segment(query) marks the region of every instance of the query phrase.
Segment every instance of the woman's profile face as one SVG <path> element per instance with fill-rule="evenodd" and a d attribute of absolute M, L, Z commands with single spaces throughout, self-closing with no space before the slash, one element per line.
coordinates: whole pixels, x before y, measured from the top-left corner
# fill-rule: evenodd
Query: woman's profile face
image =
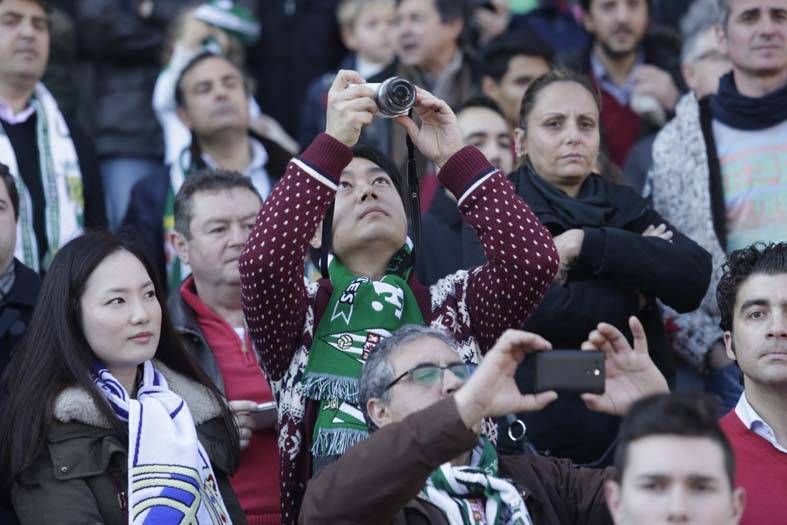
<path fill-rule="evenodd" d="M 133 254 L 124 250 L 119 250 L 105 258 L 95 269 L 86 282 L 84 291 L 80 301 L 82 328 L 86 339 L 94 353 L 111 372 L 131 369 L 152 358 L 158 346 L 161 328 L 161 308 L 155 293 L 154 285 L 142 262 Z"/>
<path fill-rule="evenodd" d="M 527 119 L 527 133 L 521 137 L 519 147 L 521 152 L 528 155 L 537 173 L 549 182 L 562 189 L 579 187 L 592 170 L 598 155 L 600 138 L 599 123 L 599 110 L 592 95 L 579 83 L 568 81 L 559 81 L 546 86 L 536 97 L 535 103 Z"/>

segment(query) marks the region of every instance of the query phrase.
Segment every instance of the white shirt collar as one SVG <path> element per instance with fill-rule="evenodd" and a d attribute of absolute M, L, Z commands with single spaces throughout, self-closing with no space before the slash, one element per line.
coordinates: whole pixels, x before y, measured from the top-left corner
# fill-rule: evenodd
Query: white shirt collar
<path fill-rule="evenodd" d="M 272 190 L 272 184 L 265 167 L 268 161 L 268 155 L 267 151 L 263 145 L 253 137 L 249 137 L 251 152 L 251 162 L 242 173 L 250 179 L 264 201 Z M 218 165 L 208 154 L 203 152 L 202 157 L 207 166 L 213 169 L 217 169 Z"/>
<path fill-rule="evenodd" d="M 747 428 L 767 441 L 778 450 L 783 453 L 787 453 L 787 449 L 778 442 L 775 434 L 770 426 L 760 416 L 748 401 L 744 392 L 741 396 L 735 408 L 735 413 L 741 421 Z"/>
<path fill-rule="evenodd" d="M 0 100 L 0 118 L 7 123 L 13 125 L 24 123 L 35 113 L 35 107 L 32 105 L 28 105 L 25 109 L 15 114 L 13 110 L 4 100 Z"/>

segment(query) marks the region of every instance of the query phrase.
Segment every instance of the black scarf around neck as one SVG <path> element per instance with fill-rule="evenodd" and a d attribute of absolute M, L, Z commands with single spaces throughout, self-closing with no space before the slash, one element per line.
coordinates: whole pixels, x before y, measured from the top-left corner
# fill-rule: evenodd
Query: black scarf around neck
<path fill-rule="evenodd" d="M 718 94 L 711 98 L 711 111 L 713 117 L 726 125 L 739 130 L 760 130 L 769 128 L 787 120 L 787 86 L 781 88 L 762 97 L 752 98 L 740 94 L 734 81 L 733 72 L 729 72 L 720 78 Z"/>
<path fill-rule="evenodd" d="M 526 186 L 524 196 L 541 222 L 548 226 L 552 224 L 558 225 L 561 230 L 580 227 L 599 227 L 608 226 L 622 228 L 629 222 L 637 218 L 643 211 L 645 202 L 619 202 L 620 198 L 610 183 L 598 175 L 591 173 L 584 181 L 576 197 L 570 196 L 538 175 L 528 159 L 522 168 Z M 526 194 L 535 191 L 542 202 L 538 202 Z"/>

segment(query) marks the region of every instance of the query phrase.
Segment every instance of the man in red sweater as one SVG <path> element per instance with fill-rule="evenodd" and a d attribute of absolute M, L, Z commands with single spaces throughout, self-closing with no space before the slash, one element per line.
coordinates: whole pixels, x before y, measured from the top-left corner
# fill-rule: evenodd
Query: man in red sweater
<path fill-rule="evenodd" d="M 711 399 L 689 395 L 675 395 L 665 394 L 652 396 L 636 402 L 628 412 L 621 426 L 616 449 L 614 479 L 607 482 L 605 488 L 607 502 L 616 525 L 647 524 L 738 525 L 745 503 L 744 489 L 734 486 L 735 458 L 731 446 L 717 423 L 717 408 Z M 621 350 L 628 351 L 627 345 L 621 344 Z"/>
<path fill-rule="evenodd" d="M 724 273 L 717 288 L 717 298 L 727 354 L 732 359 L 736 360 L 744 376 L 744 392 L 735 408 L 722 419 L 721 424 L 735 451 L 737 461 L 736 482 L 747 490 L 748 502 L 742 521 L 743 525 L 775 525 L 785 523 L 787 512 L 787 386 L 787 242 L 766 244 L 758 243 L 732 253 L 724 267 Z"/>
<path fill-rule="evenodd" d="M 266 413 L 256 413 L 258 404 L 273 401 L 273 394 L 260 365 L 243 318 L 241 303 L 238 258 L 263 202 L 249 178 L 236 172 L 205 170 L 187 178 L 175 197 L 174 210 L 175 219 L 173 244 L 182 263 L 191 267 L 192 273 L 181 285 L 178 293 L 173 293 L 168 303 L 173 322 L 191 353 L 228 399 L 240 431 L 242 453 L 238 470 L 230 480 L 250 525 L 279 525 L 281 521 L 278 467 L 279 460 L 274 423 L 275 408 Z"/>

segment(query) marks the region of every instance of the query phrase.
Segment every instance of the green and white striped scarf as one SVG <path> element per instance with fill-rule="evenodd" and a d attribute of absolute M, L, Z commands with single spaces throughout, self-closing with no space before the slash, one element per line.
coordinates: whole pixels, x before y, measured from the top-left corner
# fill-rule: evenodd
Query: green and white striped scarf
<path fill-rule="evenodd" d="M 68 128 L 55 100 L 43 84 L 37 83 L 30 101 L 36 115 L 36 134 L 45 207 L 45 228 L 48 246 L 39 246 L 35 235 L 33 202 L 29 191 L 20 174 L 17 159 L 9 138 L 0 126 L 0 161 L 8 166 L 19 193 L 20 200 L 15 257 L 36 271 L 46 270 L 58 249 L 72 239 L 84 232 L 84 205 L 83 182 L 77 154 Z"/>
<path fill-rule="evenodd" d="M 363 365 L 369 354 L 381 340 L 402 326 L 408 324 L 425 324 L 415 296 L 407 284 L 407 280 L 412 270 L 412 249 L 409 243 L 393 256 L 384 277 L 377 281 L 354 275 L 334 256 L 327 270 L 334 290 L 315 334 L 304 376 L 307 397 L 321 401 L 314 430 L 312 452 L 316 456 L 323 456 L 341 454 L 368 435 L 363 413 L 358 404 L 358 384 Z"/>
<path fill-rule="evenodd" d="M 523 499 L 515 486 L 505 479 L 498 477 L 498 456 L 492 444 L 486 437 L 482 437 L 472 453 L 469 466 L 456 466 L 446 462 L 433 473 L 420 493 L 419 498 L 433 504 L 443 512 L 451 525 L 476 525 L 482 523 L 490 525 L 534 525 Z M 480 516 L 477 510 L 473 508 L 472 502 L 481 500 L 485 516 Z"/>

